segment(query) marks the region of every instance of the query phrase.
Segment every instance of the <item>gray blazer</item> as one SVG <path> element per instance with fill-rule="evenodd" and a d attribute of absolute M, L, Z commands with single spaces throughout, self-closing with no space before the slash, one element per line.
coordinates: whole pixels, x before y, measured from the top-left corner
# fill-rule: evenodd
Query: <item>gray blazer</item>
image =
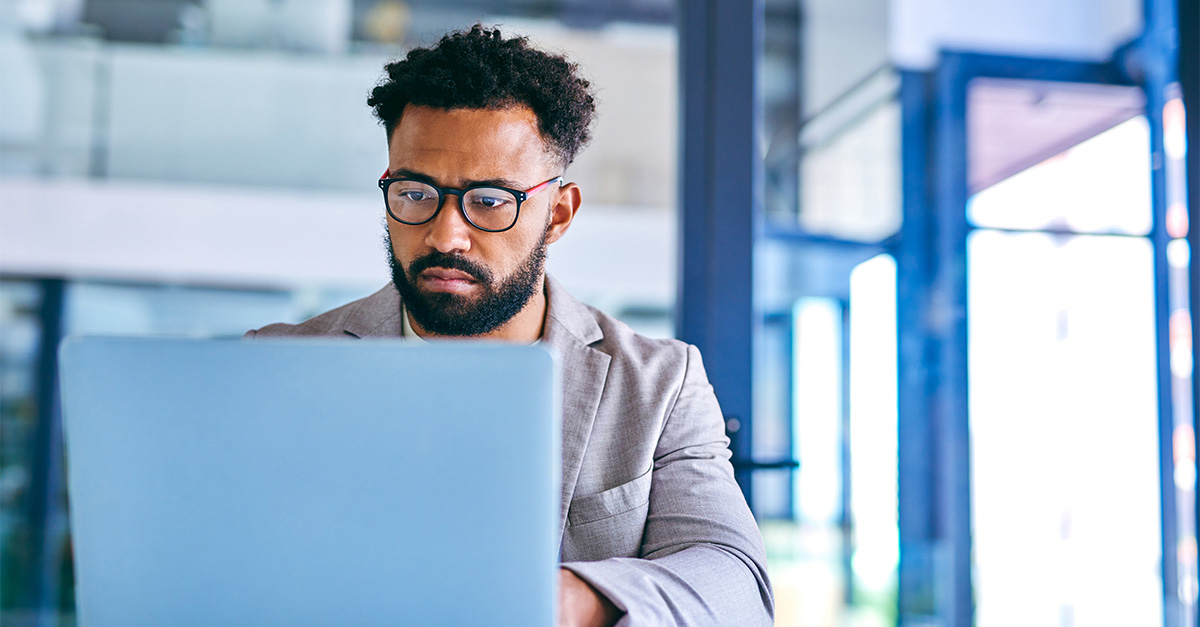
<path fill-rule="evenodd" d="M 722 414 L 696 348 L 676 340 L 658 340 L 639 336 L 622 323 L 580 302 L 547 277 L 548 310 L 542 340 L 560 353 L 563 378 L 561 564 L 592 584 L 626 613 L 618 625 L 770 625 L 774 608 L 761 535 L 734 478 Z M 247 333 L 247 337 L 316 336 L 395 338 L 403 334 L 399 293 L 390 285 L 371 295 L 296 325 L 274 324 Z"/>

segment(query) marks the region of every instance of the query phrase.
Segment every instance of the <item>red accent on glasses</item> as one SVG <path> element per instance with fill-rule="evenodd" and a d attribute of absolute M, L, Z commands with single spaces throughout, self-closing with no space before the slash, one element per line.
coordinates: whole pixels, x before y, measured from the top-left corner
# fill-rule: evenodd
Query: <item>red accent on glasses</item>
<path fill-rule="evenodd" d="M 552 184 L 556 182 L 561 182 L 563 177 L 559 176 L 546 181 L 532 188 L 525 190 L 526 198 L 530 197 L 538 193 Z"/>

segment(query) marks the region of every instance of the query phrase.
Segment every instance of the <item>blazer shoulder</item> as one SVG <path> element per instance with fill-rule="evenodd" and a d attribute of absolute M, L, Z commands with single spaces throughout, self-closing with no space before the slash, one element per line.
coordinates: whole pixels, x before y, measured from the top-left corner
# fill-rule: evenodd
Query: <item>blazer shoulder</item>
<path fill-rule="evenodd" d="M 351 302 L 315 316 L 298 324 L 276 323 L 248 331 L 244 336 L 248 338 L 286 337 L 357 336 L 356 330 L 364 327 L 369 329 L 377 324 L 382 316 L 380 301 L 391 300 L 386 293 L 391 287 L 387 286 L 374 294 Z"/>
<path fill-rule="evenodd" d="M 320 336 L 337 336 L 344 335 L 343 323 L 347 315 L 357 308 L 361 301 L 354 301 L 347 304 L 320 314 L 297 324 L 281 323 L 273 323 L 260 328 L 251 330 L 246 333 L 246 338 L 287 337 Z"/>
<path fill-rule="evenodd" d="M 585 305 L 593 314 L 603 334 L 603 338 L 595 347 L 628 365 L 640 369 L 666 366 L 676 368 L 685 367 L 689 358 L 689 351 L 699 351 L 695 347 L 680 340 L 672 338 L 653 338 L 637 333 L 625 323 L 594 308 L 589 305 Z"/>

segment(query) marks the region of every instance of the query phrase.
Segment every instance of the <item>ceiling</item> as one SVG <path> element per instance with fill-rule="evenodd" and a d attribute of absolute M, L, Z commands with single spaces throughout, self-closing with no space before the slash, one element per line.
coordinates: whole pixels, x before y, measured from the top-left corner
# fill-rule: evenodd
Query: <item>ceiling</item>
<path fill-rule="evenodd" d="M 978 79 L 969 85 L 967 107 L 969 191 L 973 194 L 1033 166 L 1144 112 L 1145 103 L 1142 92 L 1136 87 L 990 79 Z"/>

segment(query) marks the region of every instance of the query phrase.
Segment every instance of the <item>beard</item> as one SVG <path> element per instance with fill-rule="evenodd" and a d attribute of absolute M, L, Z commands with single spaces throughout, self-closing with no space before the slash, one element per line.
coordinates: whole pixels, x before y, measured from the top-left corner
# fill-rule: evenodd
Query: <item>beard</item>
<path fill-rule="evenodd" d="M 396 257 L 389 235 L 385 230 L 385 242 L 393 284 L 399 293 L 406 309 L 421 328 L 436 335 L 465 337 L 482 335 L 500 327 L 525 308 L 536 292 L 543 274 L 547 247 L 548 227 L 529 254 L 509 277 L 498 281 L 489 268 L 460 256 L 435 251 L 414 260 L 406 270 Z M 417 287 L 419 274 L 433 266 L 461 271 L 471 275 L 484 291 L 482 295 L 470 297 L 459 294 L 439 292 L 425 292 Z"/>

